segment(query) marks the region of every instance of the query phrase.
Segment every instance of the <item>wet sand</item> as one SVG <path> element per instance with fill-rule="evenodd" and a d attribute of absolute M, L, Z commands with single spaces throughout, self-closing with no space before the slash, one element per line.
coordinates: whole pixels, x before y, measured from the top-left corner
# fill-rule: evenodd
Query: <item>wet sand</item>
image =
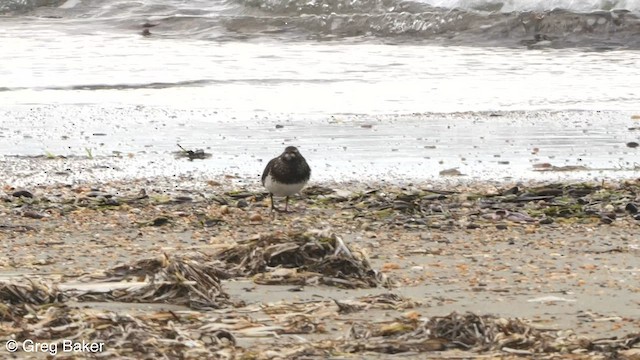
<path fill-rule="evenodd" d="M 561 332 L 570 332 L 593 340 L 626 336 L 640 329 L 639 294 L 640 275 L 638 227 L 640 219 L 627 204 L 637 204 L 638 181 L 515 187 L 508 184 L 477 183 L 446 188 L 423 182 L 404 187 L 366 183 L 330 183 L 313 187 L 294 202 L 295 213 L 270 215 L 263 189 L 232 178 L 220 178 L 197 187 L 182 186 L 197 180 L 184 178 L 184 182 L 161 179 L 78 185 L 53 185 L 24 187 L 33 197 L 14 197 L 16 189 L 6 184 L 0 207 L 0 241 L 5 255 L 0 262 L 0 276 L 5 280 L 39 279 L 69 285 L 123 263 L 162 256 L 181 256 L 196 253 L 211 255 L 261 234 L 281 233 L 290 230 L 328 229 L 343 238 L 346 244 L 368 255 L 372 268 L 386 275 L 395 285 L 389 288 L 344 289 L 322 285 L 258 285 L 250 277 L 222 280 L 222 288 L 238 306 L 216 310 L 212 314 L 242 314 L 254 325 L 229 331 L 237 339 L 232 353 L 261 358 L 284 358 L 287 351 L 303 345 L 318 350 L 322 342 L 344 338 L 354 324 L 376 324 L 414 316 L 425 319 L 455 312 L 523 319 L 533 327 Z M 70 301 L 68 305 L 127 314 L 158 314 L 168 311 L 189 311 L 189 307 L 167 304 L 79 303 Z M 404 297 L 402 303 L 343 314 L 333 301 L 351 302 L 386 294 Z M 311 319 L 314 331 L 282 333 L 284 314 L 304 314 Z M 429 357 L 513 356 L 506 352 L 479 353 L 450 351 L 428 353 Z M 16 330 L 4 322 L 1 337 L 16 337 Z M 364 352 L 351 355 L 386 359 L 386 354 Z M 405 352 L 397 358 L 424 358 L 425 354 Z M 598 358 L 604 353 L 583 350 L 580 356 Z M 637 352 L 638 348 L 615 353 L 623 357 Z M 308 358 L 325 357 L 308 351 Z M 253 327 L 265 330 L 255 333 L 246 331 Z M 138 199 L 141 189 L 147 197 Z"/>
<path fill-rule="evenodd" d="M 629 111 L 516 111 L 494 112 L 426 113 L 382 115 L 337 114 L 333 115 L 283 114 L 263 112 L 215 111 L 208 109 L 178 109 L 140 106 L 121 106 L 36 105 L 0 108 L 0 155 L 3 171 L 0 181 L 15 185 L 68 183 L 75 184 L 146 178 L 163 178 L 175 182 L 194 177 L 193 187 L 224 174 L 247 180 L 248 185 L 256 183 L 267 161 L 289 144 L 297 146 L 312 166 L 315 182 L 382 181 L 399 184 L 426 181 L 444 183 L 484 181 L 594 181 L 634 177 L 638 169 L 638 148 L 627 147 L 627 143 L 639 142 L 637 113 Z M 202 149 L 212 156 L 204 161 L 176 161 L 177 144 L 192 150 Z M 56 161 L 40 161 L 49 158 Z"/>

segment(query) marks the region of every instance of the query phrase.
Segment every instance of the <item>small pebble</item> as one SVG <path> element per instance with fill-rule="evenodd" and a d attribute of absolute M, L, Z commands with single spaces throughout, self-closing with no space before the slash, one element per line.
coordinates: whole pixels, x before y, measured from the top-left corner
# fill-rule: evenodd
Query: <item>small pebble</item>
<path fill-rule="evenodd" d="M 95 198 L 96 197 L 102 197 L 107 198 L 114 197 L 112 196 L 114 195 L 103 192 L 102 192 L 98 190 L 93 190 L 86 194 L 87 197 Z"/>
<path fill-rule="evenodd" d="M 601 222 L 605 224 L 612 224 L 614 220 L 614 219 L 611 218 L 606 216 L 602 216 L 604 217 L 601 217 Z"/>
<path fill-rule="evenodd" d="M 555 221 L 554 220 L 553 218 L 546 217 L 548 218 L 544 218 L 539 221 L 539 224 L 545 225 L 547 224 L 551 224 Z"/>
<path fill-rule="evenodd" d="M 240 199 L 239 201 L 238 199 L 237 206 L 239 208 L 245 208 L 249 206 L 248 202 L 244 199 Z"/>
<path fill-rule="evenodd" d="M 35 219 L 41 219 L 45 217 L 46 216 L 42 214 L 34 211 L 26 211 L 22 213 L 23 217 L 25 217 Z"/>
<path fill-rule="evenodd" d="M 22 197 L 33 198 L 33 194 L 30 192 L 26 190 L 19 190 L 14 192 L 13 192 L 12 196 L 17 197 Z"/>
<path fill-rule="evenodd" d="M 625 208 L 626 211 L 632 214 L 634 214 L 638 213 L 638 206 L 633 203 L 628 203 Z"/>
<path fill-rule="evenodd" d="M 258 213 L 254 213 L 250 215 L 249 220 L 252 222 L 261 222 L 263 220 L 262 216 Z"/>
<path fill-rule="evenodd" d="M 166 217 L 157 217 L 157 218 L 153 220 L 150 224 L 152 226 L 162 226 L 167 224 L 171 221 Z"/>
<path fill-rule="evenodd" d="M 104 199 L 104 205 L 114 206 L 118 206 L 120 205 L 119 201 L 115 198 L 108 198 Z"/>

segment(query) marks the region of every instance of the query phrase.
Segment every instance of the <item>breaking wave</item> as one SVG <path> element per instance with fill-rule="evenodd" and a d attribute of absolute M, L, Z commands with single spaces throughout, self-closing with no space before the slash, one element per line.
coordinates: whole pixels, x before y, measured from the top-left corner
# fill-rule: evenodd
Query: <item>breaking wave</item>
<path fill-rule="evenodd" d="M 142 31 L 146 26 L 148 35 L 163 37 L 186 37 L 204 39 L 248 39 L 258 37 L 299 40 L 362 39 L 392 39 L 431 40 L 467 44 L 546 46 L 556 47 L 579 46 L 640 48 L 640 42 L 640 0 L 506 0 L 502 1 L 482 0 L 429 0 L 417 1 L 383 0 L 195 0 L 187 2 L 176 0 L 147 0 L 139 2 L 129 2 L 118 0 L 10 0 L 1 2 L 0 12 L 7 13 L 29 12 L 30 16 L 52 17 L 70 21 L 93 21 L 93 25 L 107 24 L 125 31 Z"/>

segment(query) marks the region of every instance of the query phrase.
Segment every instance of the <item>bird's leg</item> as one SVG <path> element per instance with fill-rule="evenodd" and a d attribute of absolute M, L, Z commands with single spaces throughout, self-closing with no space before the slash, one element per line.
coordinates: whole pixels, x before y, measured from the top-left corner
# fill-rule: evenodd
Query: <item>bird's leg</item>
<path fill-rule="evenodd" d="M 271 204 L 271 211 L 269 212 L 273 212 L 274 210 L 278 211 L 277 210 L 274 205 L 274 201 L 273 194 L 270 194 Z"/>
<path fill-rule="evenodd" d="M 282 212 L 282 210 L 281 210 L 275 206 L 274 202 L 274 198 L 273 194 L 270 194 L 271 202 L 271 209 L 270 213 L 273 214 L 274 210 L 276 212 Z"/>
<path fill-rule="evenodd" d="M 289 212 L 288 210 L 288 206 L 289 196 L 286 196 L 285 201 L 285 212 Z"/>

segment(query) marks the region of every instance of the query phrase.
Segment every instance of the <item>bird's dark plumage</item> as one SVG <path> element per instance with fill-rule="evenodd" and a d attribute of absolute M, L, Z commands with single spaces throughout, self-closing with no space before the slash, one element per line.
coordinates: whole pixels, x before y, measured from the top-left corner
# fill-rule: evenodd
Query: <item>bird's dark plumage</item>
<path fill-rule="evenodd" d="M 310 178 L 311 170 L 306 161 L 295 146 L 288 146 L 281 155 L 269 161 L 262 175 L 262 184 L 266 187 L 270 194 L 272 202 L 271 210 L 275 209 L 273 201 L 273 196 L 286 196 L 285 211 L 288 211 L 288 201 L 289 197 L 300 191 L 306 184 Z"/>

